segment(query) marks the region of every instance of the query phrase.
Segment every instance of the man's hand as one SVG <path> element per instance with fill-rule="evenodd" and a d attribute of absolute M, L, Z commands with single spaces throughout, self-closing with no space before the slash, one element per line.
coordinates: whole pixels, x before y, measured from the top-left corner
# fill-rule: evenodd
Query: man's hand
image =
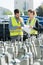
<path fill-rule="evenodd" d="M 21 26 L 18 26 L 18 29 L 21 29 Z"/>
<path fill-rule="evenodd" d="M 23 21 L 22 18 L 19 18 L 20 23 L 24 22 Z"/>
<path fill-rule="evenodd" d="M 29 26 L 29 28 L 34 28 L 31 26 Z"/>

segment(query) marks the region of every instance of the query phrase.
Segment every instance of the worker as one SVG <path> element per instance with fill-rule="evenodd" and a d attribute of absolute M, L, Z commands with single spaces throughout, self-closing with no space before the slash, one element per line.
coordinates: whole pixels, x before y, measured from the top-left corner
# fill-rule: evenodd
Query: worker
<path fill-rule="evenodd" d="M 10 30 L 10 34 L 12 41 L 13 42 L 18 39 L 19 41 L 21 36 L 23 42 L 23 32 L 21 27 L 23 26 L 23 19 L 20 17 L 20 13 L 18 9 L 15 9 L 14 12 L 14 17 L 9 18 L 11 19 L 11 20 L 9 24 Z"/>
<path fill-rule="evenodd" d="M 38 21 L 39 20 L 35 18 L 35 12 L 30 9 L 29 11 L 28 9 L 28 16 L 29 16 L 28 20 L 26 24 L 30 26 L 28 27 L 32 30 L 30 30 L 30 35 L 37 35 L 38 33 L 39 32 L 35 29 L 33 29 L 36 25 L 36 24 Z"/>

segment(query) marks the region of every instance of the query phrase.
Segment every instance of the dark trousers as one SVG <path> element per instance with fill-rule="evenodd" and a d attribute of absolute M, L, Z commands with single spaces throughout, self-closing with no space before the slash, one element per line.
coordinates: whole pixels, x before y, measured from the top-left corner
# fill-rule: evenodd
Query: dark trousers
<path fill-rule="evenodd" d="M 16 41 L 14 40 L 19 41 L 23 42 L 23 36 L 19 35 L 17 36 L 12 36 L 11 39 L 12 42 L 14 42 Z"/>

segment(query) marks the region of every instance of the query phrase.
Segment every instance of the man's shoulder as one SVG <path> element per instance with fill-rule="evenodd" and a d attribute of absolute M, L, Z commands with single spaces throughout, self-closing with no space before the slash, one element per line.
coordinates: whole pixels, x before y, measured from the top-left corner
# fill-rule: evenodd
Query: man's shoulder
<path fill-rule="evenodd" d="M 11 17 L 10 15 L 10 18 L 14 18 L 16 17 L 12 15 Z"/>
<path fill-rule="evenodd" d="M 15 19 L 15 16 L 12 16 L 11 15 L 10 20 Z"/>

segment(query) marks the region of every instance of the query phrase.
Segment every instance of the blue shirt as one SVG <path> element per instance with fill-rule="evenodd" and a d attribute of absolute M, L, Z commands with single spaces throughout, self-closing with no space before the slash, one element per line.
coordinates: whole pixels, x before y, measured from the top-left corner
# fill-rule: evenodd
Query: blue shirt
<path fill-rule="evenodd" d="M 11 19 L 10 17 L 9 25 L 9 29 L 11 30 L 15 30 L 19 27 L 17 26 L 12 27 Z M 21 27 L 25 26 L 24 25 L 24 22 L 21 22 Z M 19 20 L 15 17 L 17 22 L 17 24 Z"/>

